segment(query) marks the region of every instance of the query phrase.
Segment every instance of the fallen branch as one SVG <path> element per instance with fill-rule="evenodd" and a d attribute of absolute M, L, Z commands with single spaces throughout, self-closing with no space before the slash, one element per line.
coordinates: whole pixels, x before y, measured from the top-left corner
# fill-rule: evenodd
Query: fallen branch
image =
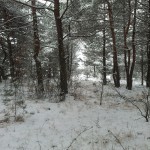
<path fill-rule="evenodd" d="M 115 88 L 113 88 L 117 93 L 120 97 L 121 98 L 128 102 L 129 102 L 134 106 L 137 108 L 140 113 L 142 117 L 146 119 L 146 122 L 150 121 L 149 120 L 150 109 L 149 106 L 150 108 L 149 103 L 149 94 L 147 95 L 146 102 L 142 99 L 138 100 L 136 100 L 133 98 L 129 98 L 123 95 Z M 139 102 L 144 104 L 145 108 L 145 112 L 142 111 L 140 107 L 136 104 L 135 103 L 135 102 Z"/>
<path fill-rule="evenodd" d="M 111 134 L 116 140 L 120 145 L 121 146 L 123 150 L 125 150 L 125 149 L 122 144 L 121 142 L 117 137 L 112 131 L 108 130 L 109 134 L 110 132 Z"/>
<path fill-rule="evenodd" d="M 81 132 L 75 137 L 67 148 L 66 150 L 70 150 L 69 149 L 72 145 L 78 138 L 80 136 L 85 132 L 93 128 L 93 126 L 89 128 L 84 129 L 82 132 Z"/>

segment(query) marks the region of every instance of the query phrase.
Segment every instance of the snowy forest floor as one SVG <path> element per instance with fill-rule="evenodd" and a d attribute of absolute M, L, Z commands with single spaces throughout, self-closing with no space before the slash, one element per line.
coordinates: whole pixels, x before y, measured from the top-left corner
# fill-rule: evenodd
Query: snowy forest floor
<path fill-rule="evenodd" d="M 120 98 L 116 91 L 109 85 L 104 87 L 103 99 L 101 107 L 99 104 L 100 102 L 100 93 L 101 89 L 98 80 L 78 80 L 75 88 L 66 96 L 66 101 L 58 103 L 52 103 L 47 100 L 33 100 L 29 98 L 24 101 L 26 105 L 22 108 L 17 106 L 16 116 L 18 116 L 16 122 L 12 121 L 14 110 L 13 102 L 10 95 L 8 100 L 6 103 L 6 97 L 1 89 L 0 106 L 0 150 L 150 150 L 150 123 L 145 121 L 145 119 L 141 116 L 139 111 L 130 103 Z M 135 85 L 132 91 L 125 90 L 125 85 L 118 89 L 122 95 L 136 99 L 142 98 L 144 89 L 142 86 Z M 0 84 L 1 88 L 2 89 L 4 85 Z"/>

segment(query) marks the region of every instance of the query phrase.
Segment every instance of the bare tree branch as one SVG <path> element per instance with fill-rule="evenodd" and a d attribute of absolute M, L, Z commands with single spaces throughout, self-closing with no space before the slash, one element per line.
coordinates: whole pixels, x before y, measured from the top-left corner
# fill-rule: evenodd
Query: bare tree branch
<path fill-rule="evenodd" d="M 15 19 L 20 18 L 26 17 L 32 15 L 30 14 L 26 14 L 28 15 L 21 16 L 17 16 L 12 18 L 1 24 L 0 25 L 1 26 L 5 25 L 6 23 L 10 22 Z"/>
<path fill-rule="evenodd" d="M 46 7 L 41 7 L 33 6 L 29 4 L 25 3 L 22 2 L 17 0 L 13 0 L 14 2 L 27 6 L 31 8 L 42 9 L 46 9 L 54 12 L 54 10 L 50 8 Z"/>
<path fill-rule="evenodd" d="M 126 150 L 123 146 L 119 139 L 119 137 L 118 139 L 116 135 L 114 135 L 114 133 L 112 131 L 108 130 L 109 133 L 111 133 L 118 143 L 119 143 L 123 150 Z"/>
<path fill-rule="evenodd" d="M 76 136 L 72 141 L 66 150 L 69 150 L 72 145 L 77 139 L 77 138 L 83 134 L 85 132 L 93 128 L 93 126 L 89 128 L 87 128 L 85 129 Z"/>
<path fill-rule="evenodd" d="M 69 5 L 69 0 L 67 0 L 66 7 L 60 18 L 62 19 L 68 9 Z"/>

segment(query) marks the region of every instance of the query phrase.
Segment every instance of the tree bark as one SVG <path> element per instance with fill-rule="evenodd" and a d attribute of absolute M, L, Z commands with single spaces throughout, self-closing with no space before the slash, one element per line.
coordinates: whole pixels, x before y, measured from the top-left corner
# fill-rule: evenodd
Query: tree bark
<path fill-rule="evenodd" d="M 68 93 L 68 88 L 67 77 L 67 73 L 66 62 L 65 53 L 63 39 L 63 34 L 62 19 L 60 15 L 60 4 L 59 0 L 55 0 L 54 3 L 54 12 L 55 20 L 57 31 L 57 39 L 58 43 L 59 59 L 60 75 L 60 89 L 61 89 L 60 93 L 61 91 L 60 95 L 62 96 Z"/>
<path fill-rule="evenodd" d="M 12 47 L 9 35 L 7 37 L 8 53 L 10 66 L 10 73 L 12 80 L 15 78 L 15 69 L 14 65 L 13 54 Z"/>
<path fill-rule="evenodd" d="M 149 7 L 148 12 L 148 32 L 147 45 L 147 76 L 146 79 L 147 77 L 146 82 L 146 86 L 149 87 L 150 87 L 150 15 L 149 17 L 150 13 L 150 0 L 147 2 L 149 3 L 148 6 Z"/>
<path fill-rule="evenodd" d="M 144 63 L 143 65 L 144 61 L 143 54 L 143 50 L 141 48 L 141 85 L 143 85 L 144 79 Z"/>
<path fill-rule="evenodd" d="M 33 23 L 34 41 L 34 55 L 33 57 L 35 61 L 36 66 L 37 80 L 38 84 L 37 91 L 39 95 L 37 95 L 41 97 L 44 91 L 43 78 L 42 68 L 40 60 L 39 61 L 38 57 L 40 50 L 40 42 L 38 28 L 37 16 L 36 12 L 36 8 L 34 6 L 36 5 L 36 1 L 35 3 L 36 0 L 32 0 L 31 2 L 33 7 L 31 8 L 32 10 Z"/>
<path fill-rule="evenodd" d="M 11 41 L 10 39 L 13 34 L 13 32 L 12 31 L 8 31 L 7 34 L 6 41 L 8 50 L 8 54 L 10 69 L 10 74 L 12 82 L 15 77 L 15 71 L 14 62 L 13 53 Z M 3 13 L 4 19 L 6 23 L 5 25 L 6 29 L 10 30 L 8 29 L 10 29 L 10 25 L 8 21 L 10 18 L 11 20 L 11 18 L 8 12 L 6 11 L 8 10 L 3 10 Z"/>
<path fill-rule="evenodd" d="M 7 54 L 4 48 L 3 41 L 1 37 L 0 41 L 1 45 L 2 52 L 3 50 L 4 57 L 2 61 L 2 64 L 0 66 L 0 73 L 1 81 L 3 79 L 4 80 L 8 79 L 7 78 L 5 74 L 4 64 L 6 60 L 7 56 Z"/>
<path fill-rule="evenodd" d="M 69 46 L 67 47 L 68 49 L 68 53 L 69 57 L 68 58 L 68 65 L 67 63 L 68 67 L 68 81 L 69 81 L 72 75 L 72 71 L 73 57 L 73 46 L 71 43 L 69 48 Z"/>
<path fill-rule="evenodd" d="M 104 22 L 103 35 L 103 85 L 106 85 L 107 84 L 106 73 L 106 30 L 105 27 L 106 29 L 105 24 L 106 20 L 105 22 L 106 16 L 104 13 Z M 104 11 L 105 9 L 105 2 L 104 4 Z"/>
<path fill-rule="evenodd" d="M 124 39 L 124 61 L 125 65 L 126 77 L 127 84 L 126 87 L 129 91 L 130 90 L 132 89 L 132 85 L 133 79 L 132 81 L 134 67 L 135 65 L 136 54 L 135 43 L 135 33 L 136 17 L 137 1 L 138 0 L 135 0 L 134 11 L 133 25 L 132 36 L 132 64 L 131 61 L 131 49 L 130 51 L 127 45 L 127 38 L 129 30 L 131 23 L 131 17 L 132 13 L 131 8 L 131 4 L 130 0 L 128 0 L 129 12 L 128 21 L 126 26 L 125 15 L 125 9 L 126 5 L 124 0 L 124 6 L 123 4 L 124 10 L 124 25 L 123 29 Z"/>
<path fill-rule="evenodd" d="M 116 37 L 114 27 L 114 23 L 113 14 L 110 2 L 107 0 L 108 9 L 109 19 L 111 33 L 112 37 L 113 47 L 113 78 L 115 86 L 116 87 L 120 87 L 120 75 L 118 63 L 117 51 L 116 44 Z"/>
<path fill-rule="evenodd" d="M 130 76 L 128 89 L 131 90 L 132 88 L 132 84 L 133 80 L 132 80 L 134 68 L 135 67 L 136 55 L 136 48 L 135 41 L 136 27 L 136 16 L 137 4 L 137 0 L 135 0 L 134 11 L 133 25 L 132 36 L 132 62 L 130 72 Z"/>
<path fill-rule="evenodd" d="M 125 16 L 126 12 L 125 9 L 126 5 L 124 0 L 124 4 L 123 6 L 124 10 L 124 14 L 123 15 L 124 19 L 123 17 L 124 23 L 123 31 L 124 37 L 124 60 L 126 75 L 126 83 L 127 81 L 126 85 L 127 83 L 126 87 L 128 90 L 130 83 L 130 67 L 131 63 L 130 61 L 131 57 L 131 53 L 127 45 L 127 38 L 129 30 L 131 23 L 131 7 L 130 0 L 128 0 L 129 12 L 128 21 L 126 26 Z"/>

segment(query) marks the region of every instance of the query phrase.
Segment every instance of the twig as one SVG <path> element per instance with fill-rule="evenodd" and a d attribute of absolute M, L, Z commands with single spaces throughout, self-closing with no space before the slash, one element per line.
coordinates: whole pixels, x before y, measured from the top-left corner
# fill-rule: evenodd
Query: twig
<path fill-rule="evenodd" d="M 67 11 L 69 6 L 69 0 L 67 0 L 66 5 L 66 7 L 64 11 L 61 16 L 61 20 Z"/>
<path fill-rule="evenodd" d="M 142 117 L 144 116 L 140 117 L 134 120 L 138 120 L 142 118 L 144 118 Z"/>
<path fill-rule="evenodd" d="M 125 150 L 125 149 L 120 141 L 117 137 L 118 136 L 114 135 L 114 133 L 109 130 L 107 131 L 110 133 L 111 133 L 118 143 L 119 143 L 123 150 Z"/>
<path fill-rule="evenodd" d="M 135 104 L 134 103 L 134 102 L 125 96 L 121 95 L 121 93 L 117 90 L 115 88 L 115 90 L 121 98 L 127 101 L 128 101 L 137 108 L 140 112 L 143 117 L 143 114 L 139 107 Z"/>
<path fill-rule="evenodd" d="M 138 105 L 133 102 L 138 102 L 138 101 L 132 98 L 133 100 L 130 100 L 131 98 L 129 98 L 125 96 L 124 96 L 115 88 L 113 88 L 117 93 L 120 97 L 121 98 L 127 101 L 128 102 L 129 102 L 134 106 L 137 108 L 143 118 L 144 117 L 146 120 L 147 123 L 149 120 L 149 113 L 148 102 L 144 102 L 141 98 L 140 102 L 144 104 L 146 109 L 145 112 L 145 114 L 144 114 Z"/>
<path fill-rule="evenodd" d="M 40 134 L 42 130 L 47 121 L 50 121 L 48 119 L 46 120 L 45 121 L 41 127 L 40 128 Z"/>
<path fill-rule="evenodd" d="M 37 142 L 39 146 L 40 150 L 42 149 L 41 146 L 40 141 L 37 141 Z"/>
<path fill-rule="evenodd" d="M 31 8 L 42 9 L 46 9 L 51 11 L 54 12 L 54 10 L 50 8 L 46 7 L 42 7 L 34 6 L 31 5 L 17 0 L 12 0 L 15 2 L 19 4 L 23 4 L 21 5 L 27 6 Z"/>
<path fill-rule="evenodd" d="M 70 150 L 69 149 L 72 145 L 78 138 L 80 136 L 85 132 L 93 128 L 93 126 L 89 128 L 84 129 L 82 132 L 81 132 L 75 137 L 67 148 L 66 150 Z"/>

